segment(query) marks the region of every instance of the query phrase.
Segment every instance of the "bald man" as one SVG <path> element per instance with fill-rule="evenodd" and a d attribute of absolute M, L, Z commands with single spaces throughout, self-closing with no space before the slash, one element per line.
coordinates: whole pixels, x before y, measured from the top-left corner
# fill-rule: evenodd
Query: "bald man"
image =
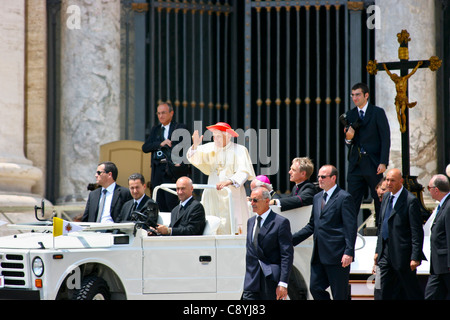
<path fill-rule="evenodd" d="M 424 294 L 417 278 L 416 271 L 422 260 L 426 260 L 422 250 L 424 235 L 419 200 L 403 186 L 403 179 L 400 170 L 395 168 L 388 171 L 386 175 L 387 191 L 383 197 L 381 205 L 380 218 L 378 226 L 378 238 L 375 256 L 375 265 L 378 265 L 380 271 L 381 289 L 381 299 L 385 300 L 400 299 L 418 300 L 424 298 Z"/>
<path fill-rule="evenodd" d="M 174 236 L 181 235 L 202 235 L 206 224 L 205 213 L 203 205 L 198 201 L 193 198 L 193 181 L 188 177 L 185 176 L 178 179 L 176 183 L 176 190 L 180 203 L 171 212 L 171 221 L 169 226 L 162 225 L 158 225 L 157 232 L 162 235 Z"/>

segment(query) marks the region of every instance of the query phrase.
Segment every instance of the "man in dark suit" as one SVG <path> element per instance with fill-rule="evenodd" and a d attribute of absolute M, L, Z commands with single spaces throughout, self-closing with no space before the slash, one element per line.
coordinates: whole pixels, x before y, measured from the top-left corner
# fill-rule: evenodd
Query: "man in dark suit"
<path fill-rule="evenodd" d="M 123 205 L 120 216 L 117 222 L 131 221 L 131 213 L 135 211 L 143 212 L 145 209 L 149 201 L 153 203 L 155 202 L 148 196 L 145 193 L 146 188 L 145 179 L 143 175 L 139 173 L 135 173 L 130 175 L 128 179 L 128 184 L 131 195 L 133 199 L 129 200 Z"/>
<path fill-rule="evenodd" d="M 292 164 L 289 173 L 290 177 L 290 181 L 294 182 L 295 184 L 289 197 L 283 197 L 279 199 L 274 199 L 270 201 L 269 205 L 277 205 L 281 207 L 281 211 L 289 210 L 313 204 L 313 196 L 317 193 L 316 188 L 309 180 L 314 170 L 314 166 L 311 160 L 306 157 L 302 158 L 296 158 L 292 160 Z"/>
<path fill-rule="evenodd" d="M 315 300 L 330 300 L 330 295 L 326 290 L 329 286 L 334 300 L 343 300 L 348 299 L 348 289 L 350 265 L 353 260 L 357 229 L 355 209 L 352 196 L 336 184 L 338 172 L 333 165 L 323 165 L 319 171 L 318 177 L 319 187 L 324 190 L 314 196 L 313 204 L 310 221 L 305 227 L 293 235 L 293 245 L 297 245 L 312 235 L 314 244 L 311 262 L 310 292 Z"/>
<path fill-rule="evenodd" d="M 431 197 L 439 202 L 431 228 L 430 245 L 431 249 L 430 274 L 425 292 L 425 299 L 434 300 L 440 300 L 449 299 L 450 295 L 450 199 L 450 187 L 448 178 L 444 175 L 440 174 L 432 177 L 428 186 Z"/>
<path fill-rule="evenodd" d="M 132 198 L 129 189 L 116 184 L 116 180 L 118 175 L 118 169 L 114 163 L 107 161 L 99 164 L 95 175 L 97 184 L 102 187 L 94 190 L 89 195 L 82 219 L 83 222 L 92 222 L 113 223 L 117 221 L 119 217 L 123 204 Z"/>
<path fill-rule="evenodd" d="M 266 300 L 285 299 L 287 296 L 287 287 L 293 262 L 293 252 L 292 239 L 289 220 L 273 212 L 269 207 L 270 194 L 266 188 L 258 187 L 251 192 L 251 203 L 253 210 L 256 214 L 247 220 L 246 263 L 246 272 L 244 282 L 244 288 L 242 299 L 247 300 Z"/>
<path fill-rule="evenodd" d="M 420 209 L 419 204 L 419 200 L 403 186 L 403 180 L 402 175 L 399 169 L 394 168 L 389 170 L 386 175 L 386 179 L 388 191 L 384 194 L 381 206 L 380 217 L 378 228 L 378 237 L 374 261 L 379 266 L 381 290 L 381 299 L 385 300 L 400 299 L 411 299 L 415 300 L 425 298 L 416 274 L 416 269 L 420 265 L 422 260 L 426 259 L 422 251 L 424 234 Z"/>
<path fill-rule="evenodd" d="M 172 141 L 172 134 L 177 129 L 187 129 L 186 125 L 175 121 L 173 119 L 174 112 L 171 104 L 167 102 L 160 104 L 157 108 L 157 115 L 160 123 L 152 127 L 149 137 L 142 146 L 142 152 L 147 153 L 152 152 L 151 167 L 151 190 L 163 183 L 174 183 L 178 177 L 175 177 L 170 169 L 171 167 L 168 162 L 172 159 L 169 158 L 173 149 L 180 141 Z M 156 200 L 162 212 L 169 212 L 177 205 L 178 201 L 176 196 L 168 192 L 159 191 Z M 186 164 L 181 164 L 183 168 L 187 168 Z M 188 168 L 184 175 L 189 175 Z"/>
<path fill-rule="evenodd" d="M 347 176 L 348 186 L 348 191 L 354 199 L 356 211 L 358 214 L 362 200 L 368 186 L 374 202 L 376 217 L 378 223 L 380 203 L 375 188 L 383 176 L 389 162 L 390 140 L 390 127 L 385 113 L 383 109 L 368 103 L 369 95 L 369 90 L 367 85 L 360 83 L 353 86 L 351 96 L 356 107 L 350 110 L 346 114 L 348 123 L 353 124 L 345 129 L 346 140 L 346 144 L 349 148 L 348 159 L 349 164 Z"/>
<path fill-rule="evenodd" d="M 198 201 L 193 198 L 193 185 L 192 180 L 188 177 L 180 177 L 176 183 L 176 189 L 180 204 L 175 207 L 171 212 L 171 221 L 169 226 L 159 225 L 156 230 L 161 235 L 175 236 L 180 235 L 202 235 L 206 224 L 205 213 L 203 205 Z"/>

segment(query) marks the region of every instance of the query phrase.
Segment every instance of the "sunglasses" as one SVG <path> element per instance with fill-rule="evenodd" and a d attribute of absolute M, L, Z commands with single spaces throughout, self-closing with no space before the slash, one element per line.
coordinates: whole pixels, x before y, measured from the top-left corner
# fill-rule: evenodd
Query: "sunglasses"
<path fill-rule="evenodd" d="M 261 200 L 264 200 L 262 199 L 252 198 L 248 197 L 247 200 L 250 202 L 257 202 Z"/>

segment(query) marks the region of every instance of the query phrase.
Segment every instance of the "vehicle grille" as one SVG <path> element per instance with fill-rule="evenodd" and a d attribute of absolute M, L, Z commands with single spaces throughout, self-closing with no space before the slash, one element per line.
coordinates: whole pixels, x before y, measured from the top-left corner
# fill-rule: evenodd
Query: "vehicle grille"
<path fill-rule="evenodd" d="M 4 278 L 4 283 L 5 287 L 20 288 L 26 286 L 26 260 L 24 255 L 18 254 L 3 254 L 0 260 L 0 273 Z"/>

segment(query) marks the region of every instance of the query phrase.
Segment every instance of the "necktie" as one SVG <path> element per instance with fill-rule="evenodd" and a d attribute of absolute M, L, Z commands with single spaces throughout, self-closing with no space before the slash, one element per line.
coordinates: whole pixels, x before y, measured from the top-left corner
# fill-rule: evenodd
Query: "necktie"
<path fill-rule="evenodd" d="M 383 220 L 382 229 L 382 236 L 385 241 L 389 236 L 388 224 L 388 220 L 391 214 L 393 207 L 393 201 L 395 197 L 392 194 L 389 199 L 389 202 L 385 211 Z"/>
<path fill-rule="evenodd" d="M 433 223 L 433 227 L 434 225 L 434 224 L 436 221 L 438 217 L 440 208 L 440 206 L 441 208 L 440 203 L 437 207 L 434 220 Z"/>
<path fill-rule="evenodd" d="M 104 189 L 103 188 L 99 206 L 97 218 L 97 222 L 100 222 L 101 220 L 102 215 L 104 210 L 105 202 L 106 195 L 107 191 L 108 190 Z"/>
<path fill-rule="evenodd" d="M 362 110 L 359 111 L 360 115 L 359 116 L 362 121 L 364 118 L 364 111 Z"/>
<path fill-rule="evenodd" d="M 184 206 L 180 204 L 180 205 L 177 216 L 176 215 L 176 220 L 178 220 L 182 215 L 182 211 L 184 210 Z"/>
<path fill-rule="evenodd" d="M 327 195 L 329 195 L 325 192 L 324 191 L 322 202 L 321 209 L 323 210 L 324 207 L 326 203 Z"/>
<path fill-rule="evenodd" d="M 137 201 L 134 201 L 133 205 L 131 209 L 131 212 L 130 213 L 134 212 L 136 210 L 137 206 Z"/>
<path fill-rule="evenodd" d="M 161 140 L 163 140 L 164 142 L 165 138 L 165 126 L 162 125 L 161 128 L 161 134 L 160 132 L 161 136 Z"/>
<path fill-rule="evenodd" d="M 257 218 L 257 222 L 255 228 L 255 230 L 253 238 L 253 244 L 256 249 L 258 245 L 258 235 L 260 230 L 260 226 L 262 218 L 263 217 L 259 216 Z"/>

